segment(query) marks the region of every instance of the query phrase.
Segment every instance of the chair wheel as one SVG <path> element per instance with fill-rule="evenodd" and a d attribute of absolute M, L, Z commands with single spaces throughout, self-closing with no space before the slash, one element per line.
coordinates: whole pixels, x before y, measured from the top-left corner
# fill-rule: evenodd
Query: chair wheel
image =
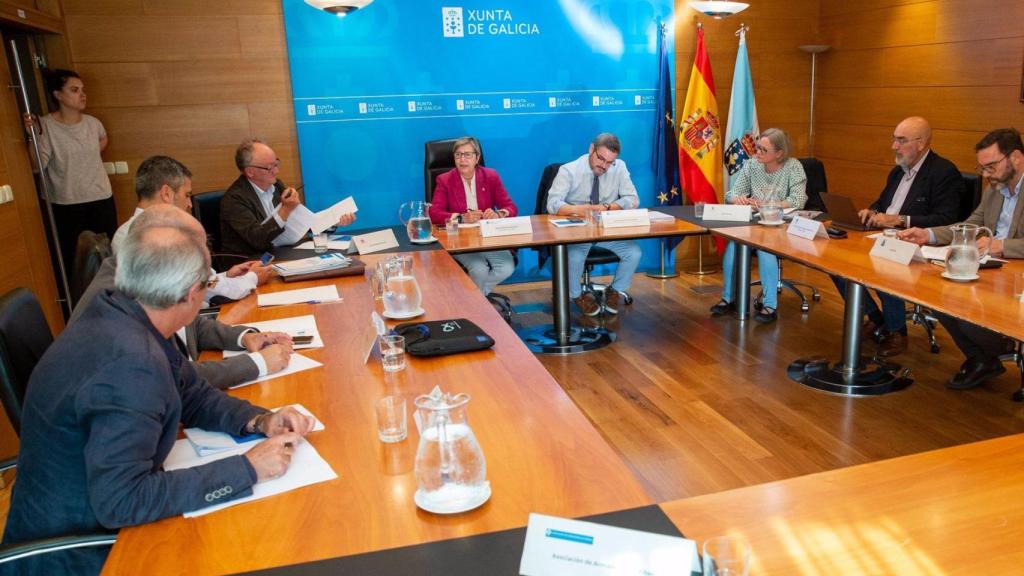
<path fill-rule="evenodd" d="M 819 293 L 814 293 L 812 294 L 812 298 L 815 302 L 819 302 L 821 299 L 821 294 Z"/>
<path fill-rule="evenodd" d="M 628 294 L 628 293 L 623 292 L 619 294 L 621 294 L 623 300 L 626 305 L 632 305 L 634 301 L 633 297 Z"/>
<path fill-rule="evenodd" d="M 940 346 L 937 344 L 931 344 L 930 348 L 930 352 L 934 354 L 938 354 L 940 351 Z"/>
<path fill-rule="evenodd" d="M 808 312 L 810 307 L 809 308 L 809 304 L 805 301 L 803 301 L 801 305 L 801 311 L 804 312 Z"/>

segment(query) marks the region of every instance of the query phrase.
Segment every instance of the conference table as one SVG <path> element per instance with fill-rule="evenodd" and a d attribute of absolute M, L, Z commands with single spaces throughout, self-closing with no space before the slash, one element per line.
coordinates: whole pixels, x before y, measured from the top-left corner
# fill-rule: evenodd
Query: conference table
<path fill-rule="evenodd" d="M 961 318 L 1014 339 L 1024 340 L 1024 307 L 1014 295 L 1014 272 L 1024 272 L 1024 262 L 1012 259 L 1001 268 L 979 270 L 980 279 L 970 282 L 957 282 L 940 277 L 945 268 L 918 260 L 905 265 L 869 254 L 874 243 L 873 232 L 848 231 L 847 239 L 806 239 L 787 233 L 785 226 L 751 226 L 713 229 L 712 234 L 737 242 L 737 309 L 741 314 L 750 309 L 750 254 L 752 249 L 765 250 L 820 271 L 845 278 L 847 285 L 841 360 L 833 365 L 823 358 L 800 359 L 791 364 L 788 371 L 791 378 L 807 385 L 832 392 L 854 395 L 874 395 L 901 389 L 911 382 L 905 371 L 893 363 L 860 356 L 861 304 L 869 287 L 924 306 L 934 311 Z"/>
<path fill-rule="evenodd" d="M 469 536 L 524 526 L 531 511 L 573 518 L 652 504 L 649 497 L 622 461 L 444 250 L 412 252 L 414 270 L 423 296 L 424 315 L 416 320 L 466 318 L 477 324 L 497 342 L 491 350 L 434 358 L 409 358 L 405 371 L 385 374 L 375 352 L 364 365 L 363 356 L 374 336 L 370 328 L 370 312 L 379 307 L 364 276 L 285 284 L 276 279 L 258 289 L 261 293 L 335 283 L 342 302 L 258 308 L 255 294 L 222 309 L 220 320 L 233 324 L 314 314 L 325 348 L 300 351 L 325 366 L 230 391 L 232 395 L 271 408 L 299 402 L 327 426 L 307 439 L 339 476 L 335 479 L 195 518 L 176 517 L 122 530 L 103 571 L 108 574 L 208 574 L 247 571 Z M 412 399 L 436 387 L 469 394 L 468 419 L 483 450 L 493 494 L 488 502 L 472 511 L 448 517 L 420 511 L 412 501 L 416 486 L 412 466 L 419 438 L 411 419 Z M 373 402 L 392 393 L 406 397 L 410 410 L 409 438 L 394 445 L 379 442 Z M 370 270 L 381 256 L 361 256 Z"/>
<path fill-rule="evenodd" d="M 550 220 L 565 220 L 565 216 L 552 216 L 544 214 L 529 216 L 533 233 L 483 237 L 478 227 L 464 227 L 455 235 L 449 236 L 443 228 L 436 229 L 435 235 L 447 251 L 452 254 L 524 248 L 550 247 L 552 268 L 553 323 L 523 328 L 519 333 L 532 352 L 552 354 L 567 354 L 597 349 L 614 341 L 615 333 L 603 328 L 582 328 L 572 325 L 569 284 L 579 280 L 568 277 L 568 246 L 572 244 L 706 234 L 707 228 L 676 218 L 652 219 L 649 226 L 613 227 L 590 225 L 565 227 L 554 226 Z"/>

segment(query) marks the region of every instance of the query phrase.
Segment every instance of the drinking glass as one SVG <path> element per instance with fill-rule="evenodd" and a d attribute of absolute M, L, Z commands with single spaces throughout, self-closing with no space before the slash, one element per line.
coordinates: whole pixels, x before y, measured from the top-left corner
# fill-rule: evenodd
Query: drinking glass
<path fill-rule="evenodd" d="M 703 576 L 747 576 L 749 569 L 750 547 L 744 538 L 740 536 L 720 536 L 706 540 L 703 545 Z"/>
<path fill-rule="evenodd" d="M 703 218 L 704 209 L 706 204 L 705 202 L 696 202 L 694 205 L 695 217 L 699 219 Z"/>
<path fill-rule="evenodd" d="M 406 367 L 405 354 L 405 339 L 403 335 L 382 335 L 379 340 L 381 360 L 384 371 L 389 372 L 394 372 L 402 370 Z"/>
<path fill-rule="evenodd" d="M 378 400 L 375 404 L 378 424 L 378 438 L 385 443 L 393 443 L 403 441 L 407 436 L 407 411 L 405 398 L 398 396 L 387 396 Z"/>
<path fill-rule="evenodd" d="M 1023 302 L 1024 302 L 1024 272 L 1013 272 L 1014 282 L 1014 294 L 1015 298 Z"/>
<path fill-rule="evenodd" d="M 328 250 L 329 240 L 329 235 L 326 233 L 322 233 L 313 235 L 313 244 L 315 253 L 324 253 Z"/>
<path fill-rule="evenodd" d="M 446 227 L 445 225 L 446 232 L 449 237 L 453 236 L 458 235 L 459 231 L 459 222 L 453 218 L 446 221 Z"/>

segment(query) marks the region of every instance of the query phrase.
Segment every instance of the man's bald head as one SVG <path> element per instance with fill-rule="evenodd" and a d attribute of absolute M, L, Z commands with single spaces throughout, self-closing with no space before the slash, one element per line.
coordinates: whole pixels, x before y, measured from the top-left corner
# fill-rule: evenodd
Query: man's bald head
<path fill-rule="evenodd" d="M 131 224 L 129 233 L 132 233 L 154 227 L 166 227 L 177 228 L 193 236 L 197 242 L 205 246 L 206 242 L 206 233 L 200 222 L 191 215 L 172 204 L 157 204 L 146 208 Z"/>
<path fill-rule="evenodd" d="M 923 157 L 930 147 L 932 133 L 930 125 L 925 118 L 917 116 L 913 116 L 905 119 L 898 124 L 892 135 L 892 149 L 895 155 L 895 162 L 905 169 L 911 168 Z"/>

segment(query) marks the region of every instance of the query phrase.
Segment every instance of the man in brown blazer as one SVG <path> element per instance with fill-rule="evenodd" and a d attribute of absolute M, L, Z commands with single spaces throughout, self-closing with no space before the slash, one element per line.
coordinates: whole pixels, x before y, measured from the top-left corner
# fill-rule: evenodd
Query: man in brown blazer
<path fill-rule="evenodd" d="M 1019 202 L 1024 180 L 1024 143 L 1019 132 L 1012 128 L 996 129 L 986 135 L 975 145 L 979 172 L 990 181 L 983 194 L 981 202 L 965 223 L 986 227 L 993 231 L 993 236 L 980 238 L 977 243 L 981 253 L 987 248 L 990 255 L 1005 258 L 1024 258 L 1024 228 L 1021 221 L 1021 214 L 1024 204 Z M 998 357 L 1006 348 L 1006 341 L 1003 336 L 972 324 L 965 320 L 939 314 L 939 320 L 966 357 L 959 373 L 946 383 L 952 389 L 969 389 L 979 386 L 989 379 L 1006 371 Z M 921 244 L 950 244 L 952 233 L 949 227 L 939 226 L 925 229 L 912 227 L 900 233 L 899 238 Z"/>

